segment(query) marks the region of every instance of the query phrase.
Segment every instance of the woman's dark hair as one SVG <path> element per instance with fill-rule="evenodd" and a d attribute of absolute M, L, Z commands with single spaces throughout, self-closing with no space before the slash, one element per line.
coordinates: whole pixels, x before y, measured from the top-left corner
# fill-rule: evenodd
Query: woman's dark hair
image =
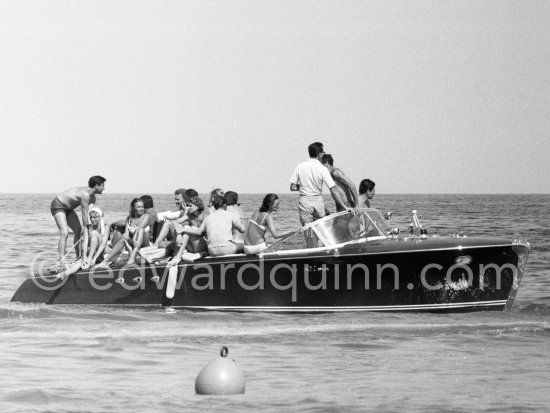
<path fill-rule="evenodd" d="M 187 189 L 186 191 L 186 195 L 188 199 L 190 199 L 194 197 L 198 197 L 198 195 L 199 195 L 197 191 L 193 189 Z"/>
<path fill-rule="evenodd" d="M 368 192 L 366 191 L 371 191 L 373 190 L 375 186 L 375 182 L 374 182 L 369 179 L 364 179 L 360 182 L 359 189 L 359 194 L 365 194 Z"/>
<path fill-rule="evenodd" d="M 329 166 L 333 166 L 333 162 L 334 162 L 333 158 L 331 154 L 326 154 L 322 156 L 321 163 L 331 165 Z"/>
<path fill-rule="evenodd" d="M 238 204 L 238 195 L 236 192 L 232 191 L 227 191 L 224 196 L 227 202 L 228 207 L 229 206 Z"/>
<path fill-rule="evenodd" d="M 91 176 L 88 182 L 88 187 L 91 188 L 95 188 L 95 186 L 103 184 L 106 180 L 104 177 L 100 176 Z"/>
<path fill-rule="evenodd" d="M 199 213 L 203 212 L 203 211 L 205 207 L 203 202 L 202 199 L 197 196 L 195 196 L 189 198 L 189 203 L 197 207 L 198 208 L 197 211 Z"/>
<path fill-rule="evenodd" d="M 273 193 L 268 193 L 264 198 L 261 207 L 259 208 L 259 212 L 268 212 L 278 198 L 278 195 L 277 195 Z"/>
<path fill-rule="evenodd" d="M 227 203 L 224 197 L 219 195 L 214 195 L 212 202 L 212 206 L 217 210 L 220 208 L 221 208 L 226 205 L 227 205 Z"/>
<path fill-rule="evenodd" d="M 139 202 L 142 202 L 143 204 L 143 199 L 141 198 L 134 198 L 131 202 L 130 206 L 130 210 L 129 215 L 131 218 L 137 218 L 136 209 L 135 205 Z"/>
<path fill-rule="evenodd" d="M 144 208 L 146 209 L 153 208 L 154 205 L 152 197 L 149 195 L 143 195 L 139 198 L 141 198 L 144 204 Z"/>

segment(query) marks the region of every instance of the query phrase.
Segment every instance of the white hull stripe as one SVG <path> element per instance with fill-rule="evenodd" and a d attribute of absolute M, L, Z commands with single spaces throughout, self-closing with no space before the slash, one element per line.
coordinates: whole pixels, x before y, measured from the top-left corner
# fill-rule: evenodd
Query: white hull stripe
<path fill-rule="evenodd" d="M 456 309 L 478 307 L 493 307 L 504 306 L 507 300 L 498 300 L 496 301 L 487 301 L 456 303 L 428 304 L 410 305 L 367 306 L 349 306 L 345 307 L 331 306 L 298 306 L 294 307 L 290 306 L 185 306 L 173 306 L 179 308 L 218 311 L 277 312 L 348 312 L 371 311 L 406 311 L 435 310 Z"/>

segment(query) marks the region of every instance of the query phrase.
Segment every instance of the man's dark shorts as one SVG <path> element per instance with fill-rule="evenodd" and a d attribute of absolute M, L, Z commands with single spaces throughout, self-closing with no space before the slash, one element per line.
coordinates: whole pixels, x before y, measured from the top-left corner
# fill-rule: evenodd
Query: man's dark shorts
<path fill-rule="evenodd" d="M 50 209 L 52 216 L 55 216 L 58 212 L 62 212 L 66 215 L 68 215 L 73 210 L 67 208 L 56 196 L 52 201 L 51 204 Z"/>

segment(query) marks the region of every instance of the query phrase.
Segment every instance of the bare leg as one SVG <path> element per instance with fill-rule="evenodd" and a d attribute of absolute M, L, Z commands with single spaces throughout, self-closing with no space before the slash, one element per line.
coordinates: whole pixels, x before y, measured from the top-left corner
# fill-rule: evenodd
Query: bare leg
<path fill-rule="evenodd" d="M 122 237 L 123 235 L 124 234 L 115 229 L 113 232 L 111 240 L 112 245 L 116 245 Z"/>
<path fill-rule="evenodd" d="M 170 229 L 170 225 L 166 223 L 164 223 L 158 236 L 154 244 L 154 245 L 158 247 L 160 242 L 161 242 L 166 238 L 168 234 Z"/>
<path fill-rule="evenodd" d="M 120 241 L 123 237 L 123 233 L 122 233 L 115 229 L 111 239 L 112 251 L 114 248 Z M 112 255 L 111 260 L 113 261 L 117 259 L 118 259 L 119 254 L 115 253 L 112 253 L 115 255 Z M 118 252 L 122 251 L 122 249 L 121 248 Z"/>
<path fill-rule="evenodd" d="M 73 246 L 77 243 L 81 236 L 82 227 L 77 215 L 74 210 L 68 213 L 66 217 L 68 226 L 73 230 L 74 234 Z M 76 257 L 77 259 L 86 253 L 81 255 L 81 247 L 76 249 Z"/>
<path fill-rule="evenodd" d="M 144 247 L 148 247 L 151 245 L 150 242 L 150 230 L 144 230 L 142 243 L 141 246 Z"/>
<path fill-rule="evenodd" d="M 189 239 L 189 235 L 187 234 L 182 234 L 181 239 L 181 243 L 177 252 L 175 256 L 168 262 L 167 267 L 171 267 L 176 265 L 180 262 L 188 244 Z"/>
<path fill-rule="evenodd" d="M 97 231 L 93 230 L 92 233 L 91 237 L 91 241 L 89 249 L 88 261 L 90 265 L 91 265 L 95 264 L 91 262 L 91 261 L 95 254 L 100 243 L 101 237 L 100 239 L 100 235 Z"/>
<path fill-rule="evenodd" d="M 184 233 L 181 237 L 181 242 L 180 249 L 183 253 L 187 248 L 188 250 L 189 244 L 188 246 L 190 236 L 189 235 Z"/>
<path fill-rule="evenodd" d="M 108 268 L 109 264 L 112 260 L 114 256 L 120 252 L 124 247 L 126 244 L 124 237 L 123 237 L 116 243 L 108 254 L 102 262 L 94 266 L 94 268 Z"/>
<path fill-rule="evenodd" d="M 142 240 L 140 244 L 135 246 L 134 247 L 131 252 L 127 265 L 130 265 L 135 263 L 136 256 L 144 241 L 143 242 L 144 233 L 143 228 L 140 228 L 134 235 L 134 239 L 140 240 L 141 239 Z"/>
<path fill-rule="evenodd" d="M 64 258 L 66 251 L 66 242 L 68 237 L 69 229 L 67 222 L 66 216 L 64 212 L 60 211 L 55 214 L 54 217 L 56 223 L 60 234 L 58 243 L 59 263 L 62 264 L 64 260 Z"/>

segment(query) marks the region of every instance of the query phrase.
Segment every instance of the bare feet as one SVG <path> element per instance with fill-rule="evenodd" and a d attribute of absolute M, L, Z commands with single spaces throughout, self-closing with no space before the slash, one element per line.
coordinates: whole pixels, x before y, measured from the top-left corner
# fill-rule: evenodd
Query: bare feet
<path fill-rule="evenodd" d="M 181 260 L 181 258 L 176 256 L 168 262 L 167 267 L 169 268 L 178 265 Z"/>
<path fill-rule="evenodd" d="M 98 264 L 94 265 L 93 267 L 94 271 L 96 269 L 107 269 L 111 266 L 112 262 L 110 261 L 103 261 Z"/>

